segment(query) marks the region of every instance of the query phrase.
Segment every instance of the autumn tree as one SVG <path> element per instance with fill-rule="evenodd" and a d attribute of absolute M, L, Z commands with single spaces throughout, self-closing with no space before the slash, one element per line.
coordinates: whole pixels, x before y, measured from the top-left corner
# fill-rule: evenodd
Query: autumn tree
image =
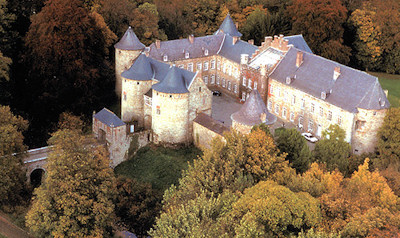
<path fill-rule="evenodd" d="M 70 112 L 64 112 L 60 114 L 58 124 L 58 130 L 63 130 L 67 129 L 71 130 L 75 130 L 81 133 L 82 133 L 85 125 L 81 116 L 77 116 L 73 114 Z"/>
<path fill-rule="evenodd" d="M 11 13 L 8 8 L 8 5 L 6 0 L 0 0 L 0 52 L 6 52 L 9 57 L 11 56 L 12 48 L 14 45 L 14 39 L 17 35 L 17 32 L 12 29 L 12 24 L 15 22 L 16 18 L 15 14 Z"/>
<path fill-rule="evenodd" d="M 28 127 L 28 122 L 21 117 L 13 115 L 8 106 L 0 106 L 0 177 L 2 178 L 0 181 L 0 207 L 7 205 L 15 205 L 19 203 L 23 197 L 24 193 L 26 193 L 25 186 L 26 176 L 23 168 L 22 153 L 27 149 L 23 142 L 24 138 L 22 134 Z M 12 155 L 13 153 L 17 153 L 16 155 Z"/>
<path fill-rule="evenodd" d="M 325 1 L 315 0 L 294 0 L 292 5 L 287 8 L 287 14 L 291 17 L 293 22 L 292 29 L 292 34 L 303 34 L 307 42 L 314 53 L 338 62 L 345 64 L 349 62 L 350 48 L 344 45 L 343 44 L 343 36 L 344 30 L 343 25 L 346 21 L 347 17 L 347 11 L 340 0 Z"/>
<path fill-rule="evenodd" d="M 343 174 L 347 174 L 348 168 L 348 159 L 351 154 L 351 147 L 345 140 L 345 131 L 337 125 L 330 125 L 327 130 L 322 133 L 322 139 L 317 142 L 315 146 L 313 153 L 314 160 L 318 162 L 326 164 L 327 168 L 330 170 L 339 169 Z"/>
<path fill-rule="evenodd" d="M 76 131 L 64 130 L 60 130 L 53 134 L 52 138 L 49 140 L 49 144 L 53 146 L 53 150 L 49 155 L 47 159 L 47 176 L 44 182 L 39 188 L 35 190 L 31 208 L 26 216 L 26 226 L 38 237 L 99 237 L 108 236 L 111 232 L 111 227 L 113 220 L 113 213 L 114 207 L 112 202 L 114 178 L 113 172 L 109 165 L 109 161 L 107 153 L 104 147 L 98 147 L 94 148 L 86 143 L 87 139 Z"/>
<path fill-rule="evenodd" d="M 311 159 L 311 153 L 306 141 L 296 129 L 292 128 L 292 129 L 281 128 L 275 131 L 275 139 L 277 146 L 281 152 L 287 153 L 286 159 L 289 160 L 291 167 L 295 168 L 297 172 L 302 173 L 306 171 L 309 167 Z"/>
<path fill-rule="evenodd" d="M 155 219 L 159 214 L 161 208 L 160 195 L 148 184 L 142 183 L 138 181 L 123 177 L 117 178 L 116 187 L 116 193 L 114 198 L 115 210 L 116 215 L 117 215 L 129 230 L 140 236 L 146 236 L 148 232 L 154 223 Z"/>

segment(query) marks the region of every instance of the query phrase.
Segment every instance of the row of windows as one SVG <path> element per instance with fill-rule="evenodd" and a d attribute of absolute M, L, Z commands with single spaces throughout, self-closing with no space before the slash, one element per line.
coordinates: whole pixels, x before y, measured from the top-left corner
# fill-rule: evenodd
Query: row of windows
<path fill-rule="evenodd" d="M 279 104 L 275 104 L 274 110 L 275 114 L 280 115 L 280 106 Z M 284 107 L 282 109 L 282 118 L 286 119 L 287 117 L 287 109 L 288 108 Z M 328 111 L 327 118 L 328 121 L 332 121 L 333 116 L 332 111 Z M 340 115 L 338 115 L 336 124 L 341 125 L 342 123 L 342 116 Z M 267 108 L 268 106 L 268 110 L 272 111 L 272 105 L 271 101 L 268 101 Z M 290 121 L 294 122 L 294 114 L 292 111 L 290 114 Z M 320 115 L 322 118 L 323 114 L 323 109 L 324 108 L 320 107 Z M 292 118 L 293 116 L 293 120 Z"/>
<path fill-rule="evenodd" d="M 252 83 L 253 83 L 251 79 L 249 79 L 247 80 L 244 76 L 243 78 L 242 85 L 251 89 L 252 87 Z M 258 85 L 257 81 L 254 81 L 253 88 L 253 89 L 257 89 L 257 83 Z"/>
<path fill-rule="evenodd" d="M 185 59 L 189 59 L 190 53 L 189 52 L 185 52 Z M 168 61 L 168 55 L 164 55 L 163 57 L 163 61 Z M 205 49 L 204 51 L 204 55 L 207 56 L 208 56 L 208 49 Z"/>
<path fill-rule="evenodd" d="M 201 71 L 203 67 L 203 71 L 208 71 L 210 67 L 210 69 L 215 69 L 215 60 L 211 60 L 209 63 L 209 61 L 201 62 L 197 62 L 196 66 L 196 70 L 199 71 Z M 188 63 L 187 68 L 187 70 L 192 72 L 194 71 L 193 64 L 194 63 Z M 183 69 L 184 68 L 185 68 L 184 64 L 180 64 L 178 67 Z"/>
<path fill-rule="evenodd" d="M 233 88 L 232 85 L 232 84 L 230 80 L 226 80 L 225 78 L 222 78 L 222 81 L 219 75 L 218 74 L 216 78 L 214 74 L 212 76 L 211 74 L 210 83 L 209 81 L 209 77 L 204 75 L 203 80 L 206 85 L 210 84 L 215 85 L 213 84 L 220 85 L 224 88 L 226 88 L 230 91 L 232 91 L 232 88 L 235 93 L 239 92 L 238 91 L 238 89 L 237 84 L 233 84 Z"/>

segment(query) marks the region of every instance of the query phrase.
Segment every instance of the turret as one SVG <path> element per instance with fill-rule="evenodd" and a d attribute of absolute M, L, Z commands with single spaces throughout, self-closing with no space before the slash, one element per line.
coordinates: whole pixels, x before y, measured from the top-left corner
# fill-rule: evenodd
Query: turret
<path fill-rule="evenodd" d="M 121 73 L 128 69 L 143 50 L 146 47 L 139 40 L 130 26 L 121 39 L 118 43 L 114 45 L 115 49 L 115 62 L 116 84 L 116 94 L 121 97 L 122 82 L 121 77 Z"/>
<path fill-rule="evenodd" d="M 214 34 L 217 34 L 221 32 L 225 34 L 227 34 L 234 38 L 236 41 L 243 35 L 238 31 L 237 26 L 233 21 L 229 13 L 228 14 L 219 28 Z"/>

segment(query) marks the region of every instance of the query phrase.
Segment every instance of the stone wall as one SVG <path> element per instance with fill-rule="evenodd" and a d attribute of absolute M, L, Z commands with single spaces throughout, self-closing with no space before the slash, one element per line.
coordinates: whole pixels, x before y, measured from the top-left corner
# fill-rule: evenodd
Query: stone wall
<path fill-rule="evenodd" d="M 168 94 L 160 92 L 153 90 L 152 107 L 152 120 L 153 140 L 155 143 L 164 142 L 173 144 L 176 143 L 188 143 L 193 139 L 189 137 L 189 120 L 188 115 L 189 109 L 189 93 L 181 94 Z"/>
<path fill-rule="evenodd" d="M 251 132 L 252 126 L 245 125 L 237 122 L 234 119 L 232 122 L 232 128 L 237 131 L 243 134 L 249 134 Z"/>
<path fill-rule="evenodd" d="M 122 82 L 121 73 L 130 68 L 134 61 L 139 55 L 142 51 L 133 51 L 125 50 L 115 49 L 115 66 L 116 82 L 116 86 L 115 90 L 117 95 L 121 97 Z"/>
<path fill-rule="evenodd" d="M 210 149 L 210 144 L 213 139 L 217 137 L 218 138 L 225 142 L 225 138 L 221 135 L 203 126 L 196 122 L 193 122 L 193 127 L 194 143 L 196 147 L 203 149 Z"/>
<path fill-rule="evenodd" d="M 152 84 L 152 80 L 145 81 L 141 81 L 133 80 L 123 78 L 122 86 L 121 109 L 121 115 L 122 121 L 126 122 L 130 122 L 134 120 L 138 121 L 138 127 L 144 127 L 144 99 L 143 95 L 149 90 L 151 89 Z"/>
<path fill-rule="evenodd" d="M 354 153 L 359 154 L 366 152 L 373 152 L 377 144 L 378 136 L 377 138 L 377 133 L 383 122 L 386 114 L 387 109 L 379 110 L 369 110 L 358 108 L 358 112 L 355 117 L 354 134 L 353 132 L 352 148 Z"/>

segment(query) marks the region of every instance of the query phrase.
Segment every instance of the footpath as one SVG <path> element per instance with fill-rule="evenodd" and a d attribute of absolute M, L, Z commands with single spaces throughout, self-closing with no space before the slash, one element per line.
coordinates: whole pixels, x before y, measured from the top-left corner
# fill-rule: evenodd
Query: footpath
<path fill-rule="evenodd" d="M 0 212 L 0 234 L 8 238 L 35 238 L 22 229 L 13 224 L 6 218 L 5 214 L 4 214 Z"/>

